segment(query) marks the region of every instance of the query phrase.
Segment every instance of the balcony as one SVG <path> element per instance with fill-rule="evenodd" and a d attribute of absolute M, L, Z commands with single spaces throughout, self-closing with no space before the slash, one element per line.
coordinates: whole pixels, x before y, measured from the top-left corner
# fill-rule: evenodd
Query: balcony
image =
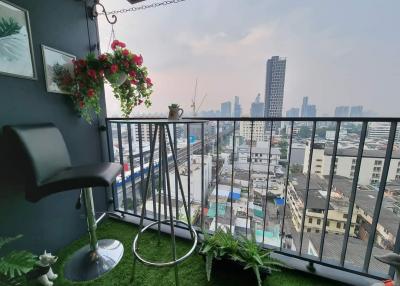
<path fill-rule="evenodd" d="M 212 235 L 220 228 L 236 237 L 254 238 L 260 248 L 273 250 L 273 256 L 289 267 L 270 276 L 263 285 L 367 285 L 395 277 L 395 269 L 378 261 L 374 256 L 400 251 L 400 138 L 398 124 L 400 118 L 357 118 L 339 117 L 313 118 L 216 117 L 198 118 L 208 122 L 186 126 L 177 123 L 170 125 L 186 200 L 189 204 L 189 218 L 199 234 L 201 244 L 205 233 Z M 41 255 L 45 249 L 60 257 L 53 270 L 60 276 L 54 285 L 129 285 L 133 262 L 132 243 L 138 228 L 143 202 L 145 206 L 145 225 L 152 223 L 160 212 L 162 218 L 166 218 L 166 208 L 171 206 L 175 219 L 184 219 L 183 198 L 179 193 L 177 179 L 172 179 L 173 202 L 169 205 L 163 197 L 158 201 L 157 168 L 152 169 L 149 196 L 143 196 L 144 183 L 148 176 L 151 138 L 156 128 L 151 124 L 137 124 L 134 118 L 107 118 L 104 91 L 98 93 L 101 111 L 89 125 L 74 112 L 66 94 L 59 93 L 52 82 L 48 85 L 47 69 L 41 47 L 49 45 L 54 52 L 82 59 L 90 52 L 100 54 L 99 27 L 106 22 L 103 12 L 98 15 L 104 18 L 98 22 L 91 16 L 94 0 L 80 1 L 41 1 L 0 0 L 1 20 L 22 36 L 0 51 L 0 237 L 24 236 L 17 242 L 0 250 L 0 259 L 10 250 L 25 250 Z M 112 161 L 123 165 L 123 170 L 112 187 L 98 187 L 93 194 L 99 222 L 98 238 L 113 238 L 123 242 L 125 251 L 121 264 L 98 280 L 82 283 L 72 282 L 65 277 L 64 266 L 73 252 L 88 242 L 87 230 L 80 190 L 76 188 L 49 196 L 35 203 L 26 201 L 27 163 L 13 153 L 2 134 L 5 125 L 37 124 L 52 122 L 60 129 L 75 165 Z M 196 253 L 178 267 L 182 285 L 245 285 L 246 281 L 228 271 L 215 272 L 211 282 L 207 282 L 204 258 Z M 136 274 L 142 285 L 174 285 L 174 272 L 172 268 L 155 269 L 139 265 Z M 166 259 L 171 256 L 169 249 L 169 228 L 163 225 L 162 250 L 155 252 L 153 232 L 146 233 L 145 255 L 154 259 Z M 329 34 L 334 28 L 304 39 L 313 45 L 313 49 L 296 48 L 296 54 L 305 49 L 310 57 L 297 62 L 310 64 L 324 57 L 315 48 L 331 44 L 320 45 L 315 36 Z M 187 229 L 177 228 L 178 254 L 189 248 Z M 377 70 L 390 81 L 394 79 L 383 73 L 391 71 L 380 64 L 388 61 L 391 52 L 381 51 L 379 65 L 367 70 Z M 349 77 L 341 69 L 324 75 L 339 73 L 346 77 L 328 81 L 334 85 Z M 335 47 L 335 64 L 341 53 L 348 54 L 348 47 Z M 230 38 L 224 33 L 216 33 L 216 38 L 207 36 L 205 42 Z M 369 89 L 376 93 L 388 90 L 384 88 L 365 85 L 362 95 Z M 174 36 L 173 25 L 162 25 L 169 29 L 163 36 L 167 39 Z M 240 58 L 248 65 L 254 65 L 245 58 L 253 52 L 240 52 Z M 259 39 L 258 34 L 248 34 L 241 43 Z M 306 114 L 316 114 L 316 105 L 308 105 L 308 96 L 305 105 L 310 109 Z M 163 49 L 153 44 L 156 54 L 166 57 Z M 389 30 L 365 17 L 379 31 Z M 157 7 L 184 1 L 165 1 L 152 7 Z M 224 43 L 213 57 L 220 57 L 226 47 Z M 169 67 L 177 60 L 172 58 L 160 65 Z M 346 28 L 357 26 L 366 29 L 360 20 L 358 25 L 341 24 Z M 319 81 L 318 75 L 311 74 L 312 86 Z M 0 39 L 8 37 L 10 32 L 3 29 Z M 231 114 L 231 104 L 225 101 L 228 111 L 221 114 Z M 127 25 L 127 27 L 142 30 L 143 25 Z M 349 8 L 350 22 L 354 24 L 354 13 Z M 277 79 L 284 75 L 283 68 L 279 66 Z M 374 43 L 372 52 L 359 55 L 378 54 Z M 187 38 L 177 40 L 187 48 Z M 14 22 L 8 19 L 9 14 L 19 18 Z M 354 65 L 369 62 L 358 58 Z M 261 54 L 262 67 L 268 55 Z M 0 285 L 8 285 L 0 274 Z M 251 33 L 260 31 L 258 27 L 248 29 Z M 242 24 L 235 20 L 232 30 Z M 167 147 L 168 157 L 172 161 L 171 149 Z M 395 100 L 384 102 L 396 107 Z M 128 9 L 114 11 L 118 16 Z M 395 51 L 395 44 L 384 44 Z M 177 178 L 171 167 L 170 178 Z M 112 217 L 103 220 L 105 211 Z M 196 51 L 202 62 L 206 57 Z M 271 57 L 272 61 L 283 61 L 278 57 Z M 44 140 L 51 147 L 58 144 Z M 281 46 L 290 46 L 291 42 L 283 42 Z M 360 72 L 356 79 L 365 79 Z M 283 92 L 283 83 L 276 86 Z M 115 1 L 108 1 L 107 5 L 113 6 Z M 351 66 L 348 56 L 344 62 Z M 26 46 L 17 43 L 23 39 Z M 242 69 L 236 69 L 242 78 Z M 155 158 L 160 153 L 156 147 Z M 326 14 L 314 14 L 321 18 Z M 14 63 L 20 56 L 22 60 Z"/>
<path fill-rule="evenodd" d="M 201 118 L 209 121 L 184 127 L 179 124 L 170 124 L 178 157 L 179 169 L 185 189 L 185 197 L 189 202 L 190 217 L 197 230 L 212 233 L 219 227 L 236 235 L 254 236 L 262 247 L 274 250 L 277 256 L 290 264 L 294 261 L 303 261 L 302 267 L 310 263 L 329 269 L 330 274 L 322 271 L 316 273 L 322 276 L 331 277 L 333 270 L 338 271 L 335 277 L 337 281 L 352 283 L 361 277 L 379 279 L 393 277 L 393 269 L 375 259 L 374 255 L 397 251 L 398 244 L 397 235 L 399 218 L 391 206 L 397 201 L 398 183 L 395 176 L 399 158 L 398 154 L 399 142 L 396 136 L 398 119 L 368 118 Z M 149 154 L 148 147 L 151 142 L 142 138 L 150 138 L 154 128 L 151 124 L 137 124 L 132 120 L 110 118 L 106 120 L 110 160 L 124 164 L 124 170 L 113 189 L 114 210 L 124 215 L 124 220 L 136 223 L 141 210 L 141 185 L 147 175 Z M 157 217 L 157 187 L 153 182 L 151 195 L 146 198 L 146 217 L 149 223 Z M 369 138 L 368 125 L 376 121 L 385 122 L 392 128 L 381 139 Z M 380 157 L 383 162 L 383 171 L 377 183 L 370 184 L 371 163 Z M 172 183 L 175 192 L 173 205 L 175 217 L 183 218 L 182 199 L 177 190 L 177 184 Z M 264 124 L 265 142 L 255 142 L 252 126 Z M 266 151 L 268 159 L 260 162 L 252 160 L 254 149 Z M 335 130 L 334 140 L 326 140 L 321 130 Z M 291 146 L 304 145 L 302 156 L 293 153 Z M 312 163 L 318 160 L 324 168 L 321 175 L 317 173 Z M 300 136 L 291 130 L 306 128 L 308 136 Z M 367 146 L 379 140 L 379 150 L 373 151 Z M 354 168 L 339 167 L 349 161 L 356 160 Z M 351 135 L 340 135 L 342 129 L 353 129 Z M 272 152 L 279 153 L 279 160 L 271 156 Z M 278 125 L 283 128 L 280 133 L 275 130 Z M 250 130 L 239 128 L 244 123 Z M 289 188 L 293 195 L 285 197 Z M 157 178 L 156 167 L 152 177 Z M 303 164 L 302 171 L 295 167 Z M 142 136 L 143 130 L 147 132 L 146 136 Z M 313 152 L 322 148 L 323 152 Z M 311 226 L 309 219 L 315 220 Z M 162 209 L 165 201 L 161 201 Z"/>

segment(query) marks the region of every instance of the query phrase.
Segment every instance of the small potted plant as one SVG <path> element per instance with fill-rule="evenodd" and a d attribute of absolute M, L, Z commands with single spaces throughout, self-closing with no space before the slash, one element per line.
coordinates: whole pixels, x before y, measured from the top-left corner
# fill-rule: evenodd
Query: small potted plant
<path fill-rule="evenodd" d="M 208 235 L 206 231 L 203 231 L 204 236 L 204 240 L 200 249 L 200 254 L 205 257 L 206 265 L 206 272 L 208 281 L 210 281 L 212 271 L 228 271 L 234 273 L 240 273 L 240 277 L 247 276 L 246 281 L 249 281 L 249 285 L 256 285 L 261 286 L 264 279 L 273 271 L 279 271 L 281 267 L 285 267 L 282 263 L 270 257 L 271 251 L 262 249 L 254 240 L 250 240 L 244 237 L 237 239 L 230 233 L 220 228 L 212 235 Z"/>
<path fill-rule="evenodd" d="M 180 108 L 180 105 L 176 104 L 171 104 L 169 107 L 169 112 L 168 119 L 171 120 L 179 120 L 183 114 L 184 112 L 182 108 Z"/>

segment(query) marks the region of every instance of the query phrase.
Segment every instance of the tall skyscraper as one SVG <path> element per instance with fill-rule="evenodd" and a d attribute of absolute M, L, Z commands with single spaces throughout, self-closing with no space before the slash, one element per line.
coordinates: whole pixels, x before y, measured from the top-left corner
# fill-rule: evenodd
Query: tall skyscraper
<path fill-rule="evenodd" d="M 258 94 L 255 100 L 251 105 L 250 113 L 251 117 L 263 117 L 264 115 L 264 103 L 260 101 L 261 96 L 262 95 Z"/>
<path fill-rule="evenodd" d="M 292 108 L 286 111 L 286 117 L 299 117 L 300 115 L 300 109 L 298 108 Z"/>
<path fill-rule="evenodd" d="M 265 98 L 265 106 L 264 115 L 267 117 L 281 117 L 282 115 L 283 100 L 284 94 L 285 73 L 286 69 L 286 59 L 278 56 L 274 56 L 267 61 L 266 83 Z"/>
<path fill-rule="evenodd" d="M 308 100 L 310 99 L 307 97 L 303 97 L 303 100 L 301 108 L 301 117 L 316 117 L 317 114 L 316 105 L 310 105 Z"/>
<path fill-rule="evenodd" d="M 349 115 L 349 110 L 350 110 L 349 106 L 337 106 L 335 109 L 335 117 L 348 117 Z"/>
<path fill-rule="evenodd" d="M 363 106 L 352 106 L 350 110 L 350 117 L 362 117 L 363 115 Z"/>
<path fill-rule="evenodd" d="M 229 101 L 227 102 L 225 102 L 221 104 L 221 117 L 231 117 L 232 115 L 231 106 L 231 102 Z"/>
<path fill-rule="evenodd" d="M 241 115 L 241 106 L 239 102 L 239 97 L 237 96 L 235 96 L 234 105 L 234 117 L 240 117 Z"/>

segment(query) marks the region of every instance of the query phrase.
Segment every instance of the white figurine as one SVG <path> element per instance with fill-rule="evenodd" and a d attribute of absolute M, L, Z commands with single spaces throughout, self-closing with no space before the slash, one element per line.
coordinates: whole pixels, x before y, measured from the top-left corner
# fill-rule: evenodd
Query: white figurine
<path fill-rule="evenodd" d="M 395 269 L 396 276 L 394 281 L 388 280 L 386 281 L 373 284 L 372 286 L 400 286 L 400 276 L 399 278 L 400 272 L 400 255 L 395 253 L 391 253 L 380 256 L 375 256 L 376 259 L 384 263 L 394 267 Z"/>
<path fill-rule="evenodd" d="M 51 253 L 47 253 L 45 249 L 44 254 L 43 254 L 39 256 L 39 260 L 37 264 L 39 268 L 44 269 L 48 269 L 47 273 L 43 274 L 35 279 L 42 285 L 47 286 L 52 286 L 53 282 L 52 281 L 56 279 L 59 276 L 53 272 L 51 266 L 52 265 L 58 260 L 58 257 L 54 256 L 51 255 Z"/>

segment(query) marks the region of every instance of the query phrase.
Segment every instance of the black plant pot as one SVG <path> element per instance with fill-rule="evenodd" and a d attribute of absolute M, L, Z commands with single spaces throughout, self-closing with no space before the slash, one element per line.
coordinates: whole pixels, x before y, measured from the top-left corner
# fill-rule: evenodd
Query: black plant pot
<path fill-rule="evenodd" d="M 240 263 L 241 262 L 234 261 L 228 258 L 223 258 L 221 259 L 213 259 L 212 266 L 212 270 L 211 274 L 213 277 L 223 274 L 221 273 L 227 274 L 231 276 L 237 277 L 237 281 L 246 281 L 246 285 L 258 285 L 257 278 L 252 268 L 244 269 L 244 264 Z M 263 282 L 271 272 L 269 269 L 260 269 L 260 277 Z M 205 260 L 205 256 L 204 257 Z"/>

